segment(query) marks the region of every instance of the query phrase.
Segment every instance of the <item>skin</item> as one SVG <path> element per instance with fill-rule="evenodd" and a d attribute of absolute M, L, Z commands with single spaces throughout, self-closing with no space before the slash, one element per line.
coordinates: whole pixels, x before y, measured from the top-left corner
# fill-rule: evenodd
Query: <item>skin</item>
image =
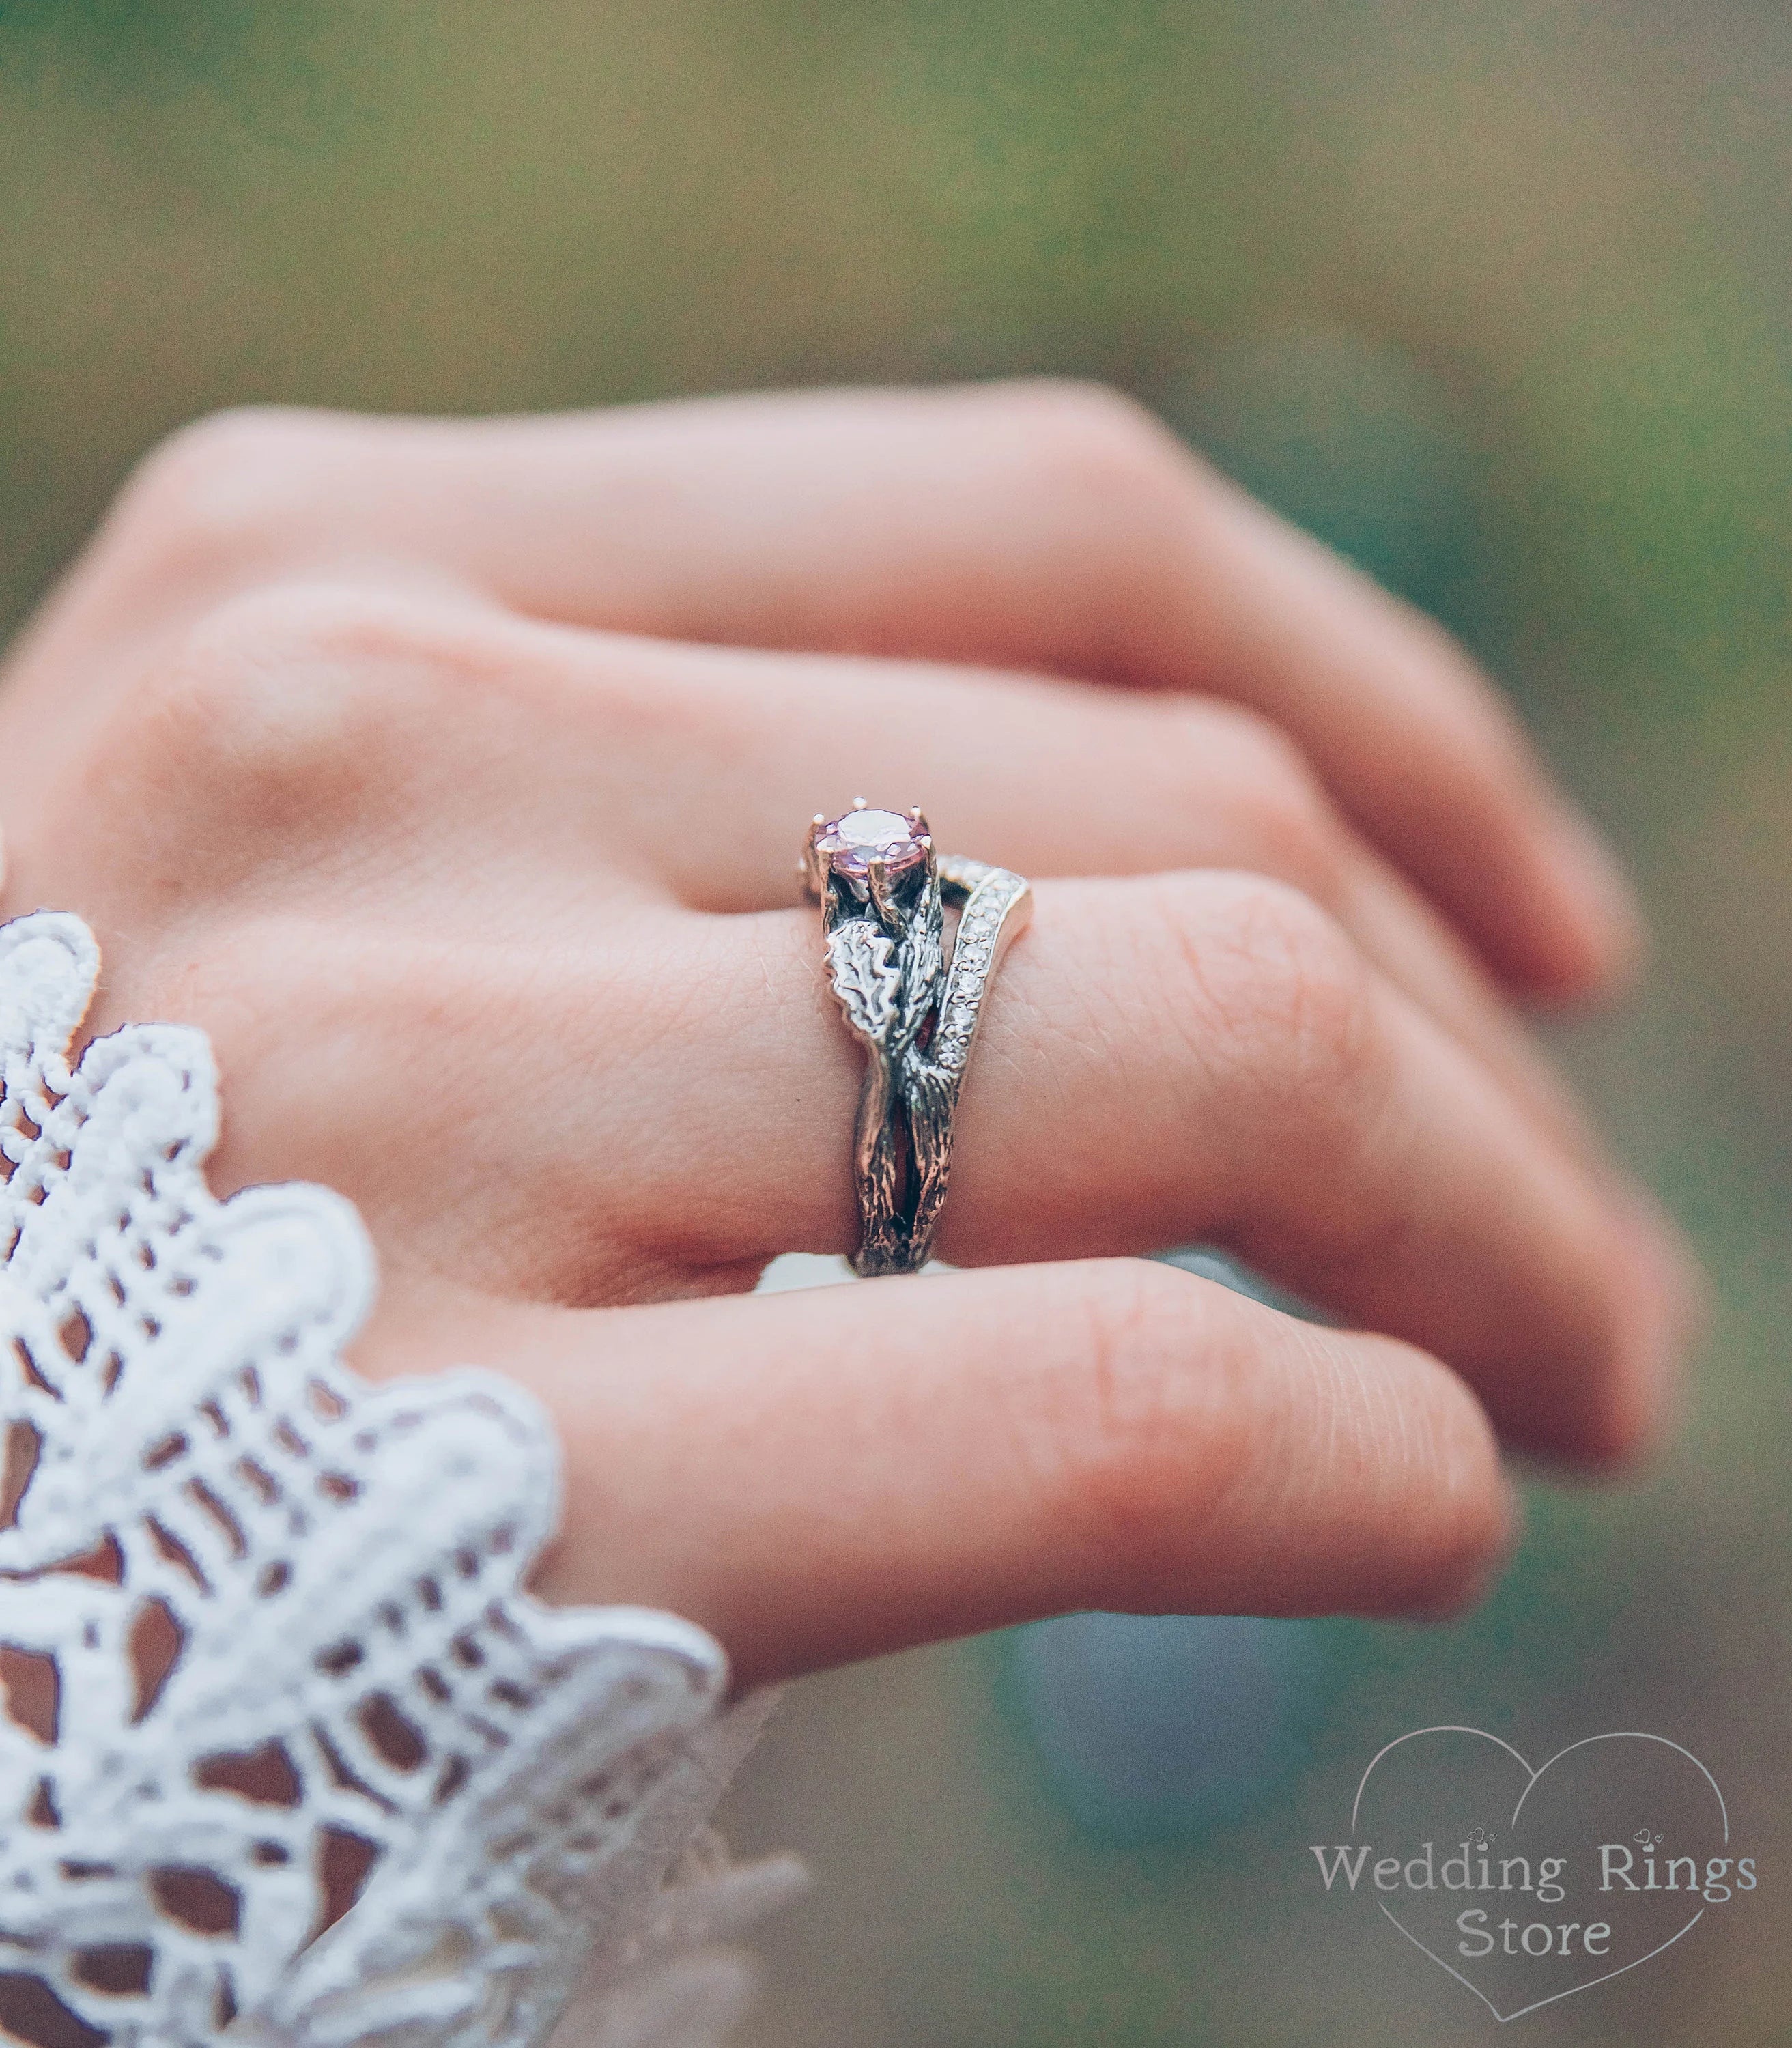
<path fill-rule="evenodd" d="M 1617 869 L 1546 778 L 1495 694 L 1445 637 L 1226 484 L 1126 401 L 1076 385 L 723 400 L 545 420 L 437 422 L 266 411 L 203 421 L 153 454 L 14 653 L 0 707 L 9 914 L 42 903 L 80 911 L 105 949 L 95 1031 L 152 1017 L 204 1026 L 224 1076 L 218 1186 L 310 1177 L 356 1200 L 381 1251 L 385 1291 L 355 1362 L 375 1376 L 475 1360 L 514 1373 L 547 1402 L 567 1448 L 569 1509 L 539 1581 L 548 1597 L 667 1604 L 716 1631 L 743 1683 L 1070 1608 L 1436 1614 L 1474 1596 L 1508 1544 L 1513 1512 L 1495 1441 L 1584 1466 L 1631 1459 L 1659 1433 L 1697 1290 L 1674 1235 L 1608 1162 L 1514 1005 L 1609 993 L 1633 970 L 1640 930 Z M 938 842 L 1034 877 L 1038 913 L 987 999 L 938 1248 L 964 1272 L 742 1301 L 770 1257 L 853 1244 L 849 1148 L 859 1061 L 824 983 L 813 910 L 791 907 L 802 830 L 854 796 L 926 809 Z M 1187 1240 L 1222 1242 L 1357 1328 L 1317 1329 L 1129 1254 Z"/>

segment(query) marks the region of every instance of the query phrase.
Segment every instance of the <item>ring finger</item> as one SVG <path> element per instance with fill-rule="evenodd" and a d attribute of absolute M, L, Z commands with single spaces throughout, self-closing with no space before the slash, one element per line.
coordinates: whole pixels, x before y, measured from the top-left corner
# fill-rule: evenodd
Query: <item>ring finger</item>
<path fill-rule="evenodd" d="M 1418 1343 L 1464 1371 L 1515 1442 L 1582 1457 L 1631 1453 L 1655 1427 L 1678 1313 L 1623 1212 L 1586 1173 L 1511 1113 L 1501 1089 L 1459 1046 L 1365 965 L 1340 931 L 1301 896 L 1261 879 L 1212 874 L 1041 885 L 1035 924 L 992 988 L 960 1112 L 953 1189 L 939 1237 L 941 1255 L 962 1264 L 1100 1255 L 1197 1239 L 1218 1241 L 1355 1321 Z M 660 1043 L 661 1135 L 635 1185 L 640 1214 L 664 1219 L 689 1256 L 693 1218 L 704 1217 L 715 1256 L 850 1247 L 856 1232 L 848 1140 L 859 1064 L 823 988 L 809 919 L 789 913 L 708 921 L 692 930 L 686 987 L 710 991 Z"/>
<path fill-rule="evenodd" d="M 735 913 L 789 902 L 793 820 L 805 820 L 824 793 L 839 805 L 851 793 L 925 805 L 938 844 L 1035 876 L 1146 874 L 1206 867 L 1243 869 L 1291 883 L 1331 912 L 1391 981 L 1420 1003 L 1498 1077 L 1524 1114 L 1587 1161 L 1598 1152 L 1577 1106 L 1522 1025 L 1453 929 L 1339 813 L 1293 743 L 1261 718 L 1212 699 L 1124 693 L 1069 681 L 925 664 L 735 651 L 522 626 L 518 638 L 588 677 L 602 703 L 599 726 L 657 730 L 666 773 L 631 780 L 613 797 L 674 890 L 692 907 Z M 729 858 L 716 859 L 712 834 L 679 828 L 690 815 L 727 822 Z"/>

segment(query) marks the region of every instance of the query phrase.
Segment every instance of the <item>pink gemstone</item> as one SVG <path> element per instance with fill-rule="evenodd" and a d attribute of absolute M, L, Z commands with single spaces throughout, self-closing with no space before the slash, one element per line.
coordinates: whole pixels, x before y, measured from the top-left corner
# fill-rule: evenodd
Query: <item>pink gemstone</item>
<path fill-rule="evenodd" d="M 834 870 L 856 878 L 867 875 L 871 859 L 881 857 L 892 876 L 923 863 L 927 854 L 924 825 L 892 811 L 869 809 L 851 810 L 827 823 L 817 836 L 817 851 L 830 855 Z"/>

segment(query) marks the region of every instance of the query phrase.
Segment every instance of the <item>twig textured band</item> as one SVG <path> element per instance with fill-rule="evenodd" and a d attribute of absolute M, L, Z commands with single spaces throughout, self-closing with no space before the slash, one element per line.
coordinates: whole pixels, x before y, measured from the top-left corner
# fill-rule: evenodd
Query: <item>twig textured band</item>
<path fill-rule="evenodd" d="M 922 813 L 871 809 L 861 798 L 837 819 L 814 818 L 801 864 L 806 887 L 822 908 L 826 956 L 833 991 L 849 1028 L 866 1049 L 867 1064 L 855 1129 L 855 1163 L 862 1240 L 851 1263 L 862 1275 L 912 1272 L 925 1263 L 947 1190 L 955 1111 L 986 992 L 1007 945 L 1030 918 L 1031 893 L 1022 877 L 976 860 L 937 855 Z M 944 909 L 962 910 L 948 964 L 944 951 Z"/>

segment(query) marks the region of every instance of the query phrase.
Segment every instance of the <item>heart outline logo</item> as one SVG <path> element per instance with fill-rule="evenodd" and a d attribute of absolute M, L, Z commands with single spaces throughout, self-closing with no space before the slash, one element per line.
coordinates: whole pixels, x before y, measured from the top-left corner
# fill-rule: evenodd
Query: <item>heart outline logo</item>
<path fill-rule="evenodd" d="M 1510 1825 L 1515 1828 L 1532 1790 L 1553 1766 L 1571 1754 L 1596 1744 L 1616 1740 L 1639 1740 L 1661 1744 L 1689 1761 L 1710 1785 L 1721 1819 L 1723 1843 L 1728 1847 L 1731 1833 L 1726 1801 L 1712 1772 L 1694 1754 L 1672 1740 L 1644 1731 L 1613 1731 L 1581 1739 L 1564 1747 L 1534 1769 L 1513 1745 L 1483 1729 L 1461 1724 L 1441 1724 L 1411 1731 L 1383 1746 L 1365 1768 L 1352 1803 L 1350 1829 L 1353 1839 L 1356 1835 L 1363 1794 L 1373 1774 L 1385 1758 L 1403 1744 L 1430 1735 L 1465 1735 L 1486 1740 L 1507 1753 L 1526 1775 L 1526 1782 L 1514 1808 Z M 1507 2013 L 1503 2013 L 1478 1986 L 1441 1957 L 1403 1924 L 1383 1901 L 1376 1900 L 1379 1909 L 1405 1938 L 1483 2003 L 1499 2023 L 1506 2023 L 1635 1969 L 1679 1941 L 1705 1914 L 1704 1905 L 1673 1935 L 1643 1955 L 1612 1970 Z"/>

